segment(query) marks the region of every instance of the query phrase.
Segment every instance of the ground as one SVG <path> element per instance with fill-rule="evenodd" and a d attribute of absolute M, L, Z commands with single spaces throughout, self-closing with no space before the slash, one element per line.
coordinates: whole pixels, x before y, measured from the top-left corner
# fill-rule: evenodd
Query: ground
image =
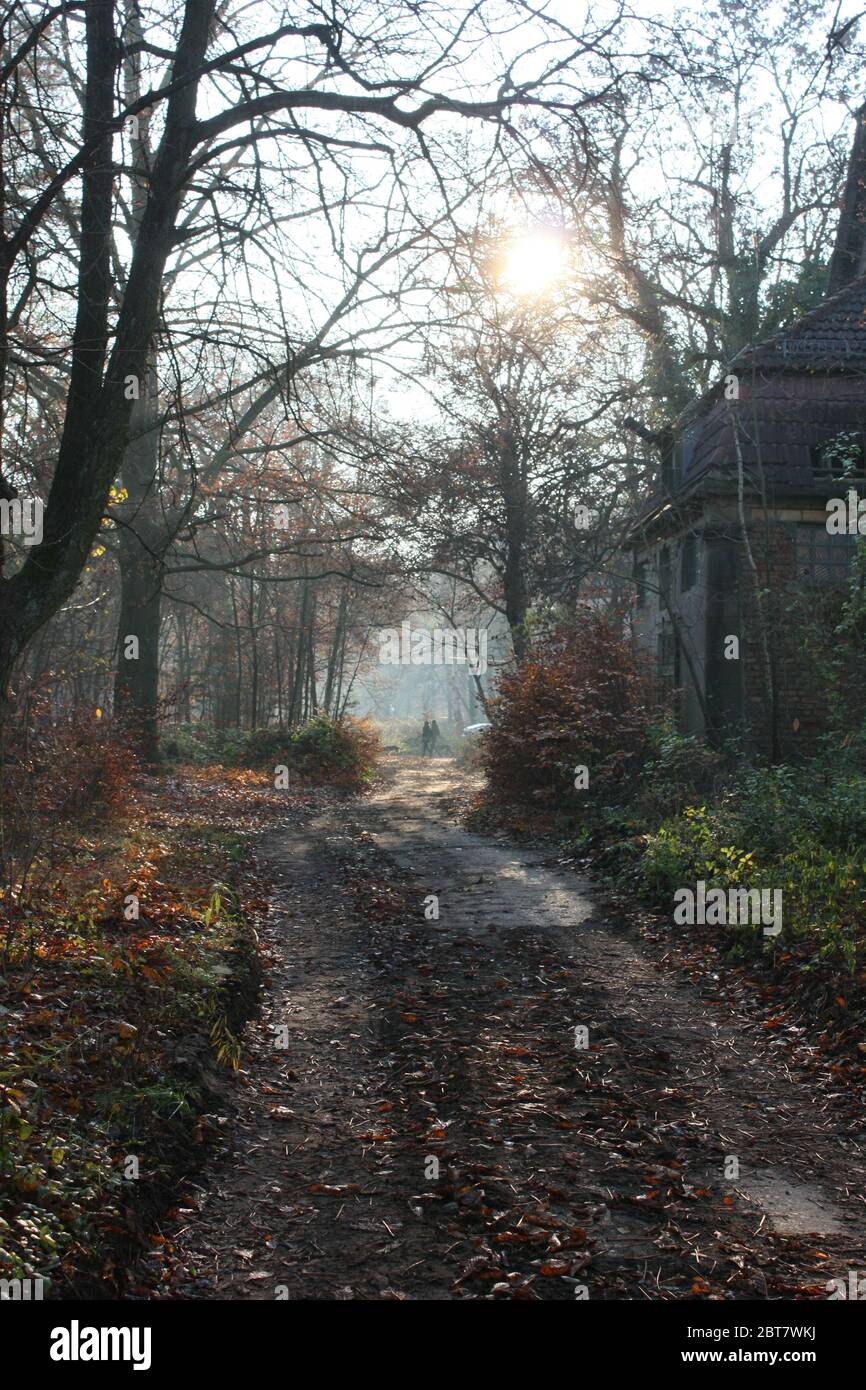
<path fill-rule="evenodd" d="M 862 1109 L 805 1032 L 778 1030 L 758 998 L 739 1003 L 711 974 L 685 970 L 662 929 L 648 934 L 548 851 L 468 834 L 456 819 L 467 776 L 451 760 L 390 757 L 375 791 L 266 833 L 255 850 L 274 891 L 263 942 L 267 973 L 263 1011 L 246 1029 L 242 1067 L 219 1115 L 225 1141 L 162 1226 L 131 1293 L 148 1298 L 537 1299 L 827 1298 L 827 1281 L 859 1268 L 866 1225 Z"/>

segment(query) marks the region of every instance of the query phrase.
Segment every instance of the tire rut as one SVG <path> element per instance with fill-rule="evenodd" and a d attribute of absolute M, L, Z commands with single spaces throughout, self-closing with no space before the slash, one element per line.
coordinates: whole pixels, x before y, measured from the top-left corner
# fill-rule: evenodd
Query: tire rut
<path fill-rule="evenodd" d="M 804 1037 L 792 1048 L 761 1034 L 759 1021 L 707 1003 L 692 983 L 662 965 L 632 927 L 610 916 L 587 881 L 551 868 L 544 853 L 472 835 L 451 821 L 449 806 L 462 778 L 451 761 L 386 759 L 387 781 L 368 799 L 319 816 L 301 838 L 277 830 L 258 849 L 277 885 L 265 944 L 269 979 L 262 1017 L 247 1029 L 244 1066 L 225 1145 L 170 1230 L 155 1297 L 423 1299 L 821 1298 L 828 1280 L 856 1269 L 862 1245 L 866 1170 L 859 1144 L 841 1129 L 821 1067 Z M 424 915 L 431 892 L 439 898 L 438 921 Z"/>

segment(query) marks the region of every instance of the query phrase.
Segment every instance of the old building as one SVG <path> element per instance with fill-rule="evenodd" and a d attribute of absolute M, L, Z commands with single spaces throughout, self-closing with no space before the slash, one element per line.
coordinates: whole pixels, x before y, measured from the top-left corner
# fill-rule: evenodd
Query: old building
<path fill-rule="evenodd" d="M 807 627 L 832 622 L 846 591 L 857 535 L 828 523 L 828 503 L 866 490 L 866 275 L 859 273 L 813 311 L 737 357 L 723 378 L 685 411 L 662 443 L 658 490 L 636 522 L 630 539 L 638 593 L 635 629 L 639 643 L 652 652 L 661 678 L 677 690 L 679 718 L 684 730 L 716 737 L 738 731 L 776 754 L 809 744 L 825 723 L 825 694 L 809 668 Z"/>
<path fill-rule="evenodd" d="M 654 436 L 659 446 L 658 485 L 630 531 L 630 547 L 637 590 L 636 639 L 651 655 L 662 682 L 675 691 L 679 721 L 685 731 L 716 738 L 738 734 L 774 757 L 813 751 L 815 737 L 839 714 L 839 700 L 858 723 L 866 721 L 866 683 L 857 640 L 841 660 L 833 655 L 839 619 L 855 580 L 866 586 L 861 535 L 866 539 L 866 475 L 866 103 L 858 111 L 824 303 L 733 359 L 721 380 L 687 408 L 671 428 Z"/>

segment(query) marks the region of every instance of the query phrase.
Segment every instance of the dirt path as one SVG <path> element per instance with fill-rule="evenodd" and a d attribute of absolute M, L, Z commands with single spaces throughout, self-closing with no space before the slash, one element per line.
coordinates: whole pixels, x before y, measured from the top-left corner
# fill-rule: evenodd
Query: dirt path
<path fill-rule="evenodd" d="M 311 822 L 307 839 L 272 833 L 260 849 L 279 885 L 267 941 L 270 974 L 264 1015 L 249 1028 L 236 1113 L 225 1120 L 227 1142 L 164 1235 L 159 1270 L 145 1296 L 228 1298 L 826 1298 L 826 1281 L 863 1265 L 866 1187 L 862 1125 L 845 1120 L 824 1064 L 805 1040 L 792 1044 L 699 990 L 629 927 L 606 915 L 588 882 L 550 866 L 546 854 L 469 834 L 453 821 L 450 807 L 461 778 L 450 760 L 392 759 L 374 796 Z"/>

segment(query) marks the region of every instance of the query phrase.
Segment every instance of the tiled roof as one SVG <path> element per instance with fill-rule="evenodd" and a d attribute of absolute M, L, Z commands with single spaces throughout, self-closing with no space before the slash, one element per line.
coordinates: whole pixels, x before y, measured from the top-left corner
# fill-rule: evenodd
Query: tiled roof
<path fill-rule="evenodd" d="M 672 428 L 678 447 L 673 493 L 680 505 L 687 495 L 707 488 L 736 472 L 738 453 L 734 438 L 735 421 L 744 469 L 752 487 L 758 478 L 777 496 L 786 492 L 828 494 L 831 484 L 814 474 L 813 450 L 842 430 L 854 430 L 866 437 L 866 274 L 760 344 L 743 349 L 730 363 L 724 377 L 737 376 L 741 385 L 736 402 L 725 399 L 725 377 L 689 404 Z M 664 506 L 667 496 L 658 490 L 638 511 L 637 525 Z"/>
<path fill-rule="evenodd" d="M 730 364 L 729 372 L 752 368 L 799 371 L 852 369 L 859 372 L 866 370 L 866 274 L 854 280 L 838 293 L 760 344 L 743 349 Z"/>

